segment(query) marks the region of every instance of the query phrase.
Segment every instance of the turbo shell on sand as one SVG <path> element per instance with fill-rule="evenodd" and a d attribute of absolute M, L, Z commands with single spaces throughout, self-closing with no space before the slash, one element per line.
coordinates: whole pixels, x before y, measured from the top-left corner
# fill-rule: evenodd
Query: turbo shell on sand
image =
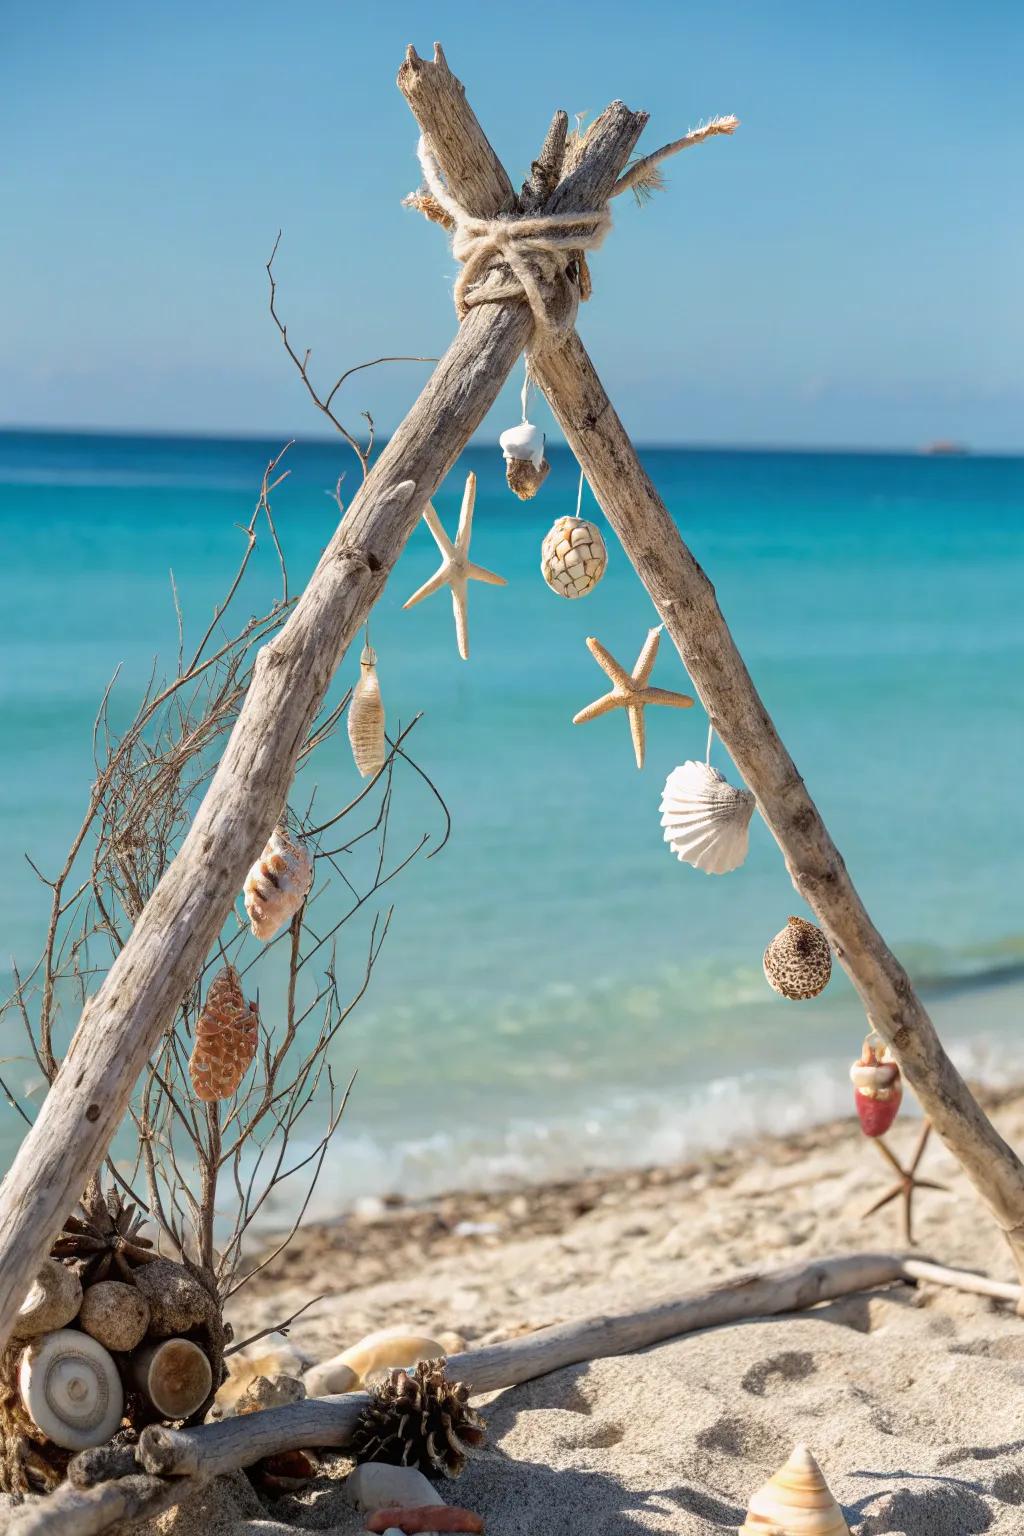
<path fill-rule="evenodd" d="M 850 1536 L 849 1528 L 833 1496 L 815 1459 L 804 1445 L 798 1444 L 786 1464 L 755 1493 L 750 1501 L 746 1520 L 738 1536 Z"/>
<path fill-rule="evenodd" d="M 679 859 L 708 874 L 723 874 L 738 868 L 746 860 L 749 844 L 749 828 L 755 805 L 754 797 L 749 791 L 733 787 L 718 770 L 703 762 L 690 760 L 675 768 L 666 779 L 660 807 L 664 839 Z"/>

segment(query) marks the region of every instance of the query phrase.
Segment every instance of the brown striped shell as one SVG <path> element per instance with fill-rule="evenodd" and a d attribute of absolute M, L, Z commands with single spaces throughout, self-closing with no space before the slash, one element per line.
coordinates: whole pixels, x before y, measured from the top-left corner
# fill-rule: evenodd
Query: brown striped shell
<path fill-rule="evenodd" d="M 291 840 L 280 825 L 274 831 L 256 863 L 251 867 L 244 886 L 244 900 L 254 937 L 266 943 L 289 921 L 302 904 L 312 883 L 313 864 L 309 854 L 302 844 Z"/>
<path fill-rule="evenodd" d="M 354 688 L 348 712 L 348 733 L 356 768 L 364 779 L 380 772 L 386 759 L 385 714 L 376 668 L 377 656 L 372 647 L 365 645 L 360 660 L 361 676 Z"/>

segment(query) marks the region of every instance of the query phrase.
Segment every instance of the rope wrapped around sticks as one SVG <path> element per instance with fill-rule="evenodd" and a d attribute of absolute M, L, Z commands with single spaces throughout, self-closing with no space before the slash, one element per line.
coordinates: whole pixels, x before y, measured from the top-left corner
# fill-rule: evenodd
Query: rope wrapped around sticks
<path fill-rule="evenodd" d="M 445 186 L 436 160 L 422 136 L 416 149 L 430 198 L 447 217 L 442 221 L 452 230 L 452 250 L 461 267 L 454 288 L 454 302 L 460 322 L 475 305 L 526 298 L 535 321 L 530 351 L 559 342 L 573 328 L 580 292 L 566 272 L 566 253 L 584 253 L 600 246 L 613 223 L 607 206 L 597 210 L 556 214 L 500 215 L 490 219 L 473 216 L 460 205 Z M 486 275 L 503 263 L 511 275 L 504 281 L 480 287 Z M 407 201 L 440 223 L 436 209 L 430 210 L 423 199 L 415 196 Z"/>

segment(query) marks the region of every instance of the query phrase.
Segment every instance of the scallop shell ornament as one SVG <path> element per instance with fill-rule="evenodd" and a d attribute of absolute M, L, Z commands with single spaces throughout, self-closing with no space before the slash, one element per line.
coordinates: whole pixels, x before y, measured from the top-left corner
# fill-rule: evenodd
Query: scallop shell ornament
<path fill-rule="evenodd" d="M 254 937 L 266 943 L 287 923 L 302 904 L 312 883 L 313 865 L 308 852 L 301 843 L 293 842 L 282 827 L 277 826 L 256 863 L 251 867 L 244 886 L 244 900 Z"/>
<path fill-rule="evenodd" d="M 549 472 L 551 467 L 545 457 L 545 434 L 537 427 L 525 420 L 500 434 L 499 444 L 503 451 L 506 465 L 506 479 L 511 490 L 522 500 L 533 499 Z"/>
<path fill-rule="evenodd" d="M 861 1056 L 851 1067 L 850 1076 L 854 1089 L 855 1105 L 863 1133 L 872 1139 L 884 1135 L 892 1126 L 899 1110 L 903 1094 L 901 1074 L 898 1063 L 892 1058 L 887 1048 L 877 1037 L 869 1036 L 864 1045 Z"/>
<path fill-rule="evenodd" d="M 189 1063 L 189 1072 L 193 1090 L 200 1101 L 210 1103 L 226 1100 L 235 1093 L 253 1062 L 258 1047 L 259 1017 L 256 1003 L 245 1001 L 238 972 L 228 964 L 218 972 L 211 983 L 196 1028 L 195 1041 Z"/>
<path fill-rule="evenodd" d="M 804 1445 L 797 1445 L 787 1463 L 751 1497 L 745 1524 L 740 1528 L 739 1536 L 850 1536 L 849 1527 L 815 1459 Z"/>
<path fill-rule="evenodd" d="M 704 762 L 690 760 L 675 768 L 666 779 L 660 807 L 664 839 L 679 859 L 708 874 L 725 874 L 739 867 L 746 859 L 749 843 L 749 828 L 755 805 L 754 796 L 749 791 L 731 786 L 719 771 Z"/>
<path fill-rule="evenodd" d="M 361 676 L 353 691 L 348 713 L 348 733 L 356 768 L 364 779 L 380 772 L 386 759 L 385 714 L 376 668 L 377 656 L 372 647 L 367 643 L 363 648 L 360 660 Z"/>
<path fill-rule="evenodd" d="M 797 916 L 790 916 L 786 927 L 773 939 L 764 952 L 763 962 L 764 974 L 774 990 L 790 1000 L 802 1000 L 815 997 L 823 991 L 831 976 L 832 962 L 830 947 L 824 934 L 812 924 Z"/>
<path fill-rule="evenodd" d="M 559 596 L 570 599 L 586 596 L 603 577 L 607 563 L 607 552 L 601 532 L 595 524 L 579 517 L 563 517 L 556 520 L 543 541 L 541 556 L 541 571 L 546 584 Z"/>
<path fill-rule="evenodd" d="M 53 1444 L 68 1450 L 80 1450 L 104 1443 L 116 1432 L 122 1421 L 124 1403 L 122 1383 L 115 1361 L 107 1350 L 89 1335 L 74 1329 L 61 1329 L 33 1341 L 22 1353 L 19 1371 L 19 1390 L 23 1405 L 34 1424 Z"/>

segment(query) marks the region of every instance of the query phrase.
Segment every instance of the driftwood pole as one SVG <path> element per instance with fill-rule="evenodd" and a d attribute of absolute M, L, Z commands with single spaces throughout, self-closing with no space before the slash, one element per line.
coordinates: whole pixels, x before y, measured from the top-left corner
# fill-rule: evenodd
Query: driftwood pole
<path fill-rule="evenodd" d="M 950 1060 L 909 978 L 871 921 L 839 853 L 748 672 L 717 603 L 712 584 L 688 548 L 643 467 L 576 333 L 559 346 L 546 348 L 531 356 L 531 374 L 541 387 L 604 512 L 655 605 L 712 722 L 781 849 L 794 886 L 815 913 L 864 1004 L 870 1023 L 896 1052 L 903 1071 L 939 1135 L 959 1161 L 1007 1237 L 1019 1273 L 1024 1279 L 1024 1166 L 990 1122 Z M 457 200 L 471 212 L 484 217 L 515 206 L 515 191 L 439 48 L 433 61 L 420 60 L 411 49 L 397 80 Z"/>
<path fill-rule="evenodd" d="M 481 305 L 467 317 L 409 414 L 388 444 L 342 521 L 285 627 L 258 655 L 250 688 L 217 771 L 181 850 L 170 865 L 96 996 L 86 1006 L 64 1063 L 0 1190 L 0 1346 L 7 1340 L 19 1305 L 58 1228 L 100 1162 L 127 1108 L 134 1083 L 199 970 L 287 798 L 298 754 L 338 664 L 361 627 L 428 501 L 487 412 L 532 332 L 531 311 L 515 300 Z M 569 215 L 604 205 L 647 120 L 614 102 L 593 125 L 581 155 L 542 205 L 545 213 Z"/>

